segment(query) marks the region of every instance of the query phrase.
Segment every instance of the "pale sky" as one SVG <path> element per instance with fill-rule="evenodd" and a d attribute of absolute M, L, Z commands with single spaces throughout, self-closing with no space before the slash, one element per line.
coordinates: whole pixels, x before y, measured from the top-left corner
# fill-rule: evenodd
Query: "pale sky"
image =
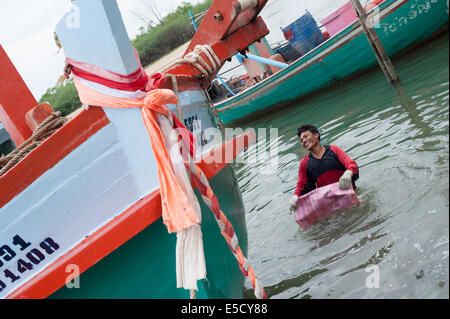
<path fill-rule="evenodd" d="M 64 55 L 62 51 L 58 54 L 53 37 L 53 29 L 57 22 L 61 19 L 71 2 L 70 0 L 0 0 L 0 43 L 37 100 L 42 96 L 48 88 L 54 86 L 64 67 Z M 141 0 L 117 0 L 130 39 L 134 38 L 142 24 L 140 20 L 132 11 L 139 8 Z M 164 16 L 172 11 L 184 1 L 178 0 L 167 0 L 161 1 L 155 0 L 159 12 Z M 200 2 L 197 0 L 185 0 L 194 4 Z"/>
<path fill-rule="evenodd" d="M 53 37 L 53 28 L 70 6 L 71 0 L 0 0 L 0 43 L 37 100 L 42 96 L 49 87 L 53 87 L 64 69 L 64 57 L 63 50 L 57 54 L 57 49 Z M 267 38 L 270 44 L 283 38 L 279 26 L 286 26 L 304 13 L 307 8 L 318 21 L 333 10 L 348 0 L 271 0 L 261 14 L 271 32 Z M 143 23 L 132 11 L 141 8 L 143 0 L 117 0 L 130 40 L 135 37 Z M 153 0 L 162 16 L 174 11 L 183 1 L 181 0 Z M 200 2 L 200 0 L 184 0 L 193 4 Z"/>

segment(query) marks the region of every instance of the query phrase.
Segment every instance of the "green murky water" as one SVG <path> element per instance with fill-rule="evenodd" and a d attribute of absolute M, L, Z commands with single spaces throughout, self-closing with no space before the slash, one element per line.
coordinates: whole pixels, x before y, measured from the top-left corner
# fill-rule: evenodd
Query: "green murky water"
<path fill-rule="evenodd" d="M 259 137 L 258 144 L 249 148 L 248 153 L 255 153 L 258 148 L 278 148 L 278 165 L 273 172 L 266 170 L 268 160 L 233 164 L 246 207 L 249 244 L 249 259 L 270 298 L 449 298 L 449 38 L 448 33 L 403 56 L 393 60 L 404 86 L 403 94 L 397 93 L 388 83 L 380 70 L 376 69 L 316 96 L 293 104 L 288 107 L 246 123 L 245 128 L 278 128 L 278 136 Z M 362 203 L 359 207 L 342 212 L 316 224 L 307 230 L 302 230 L 288 212 L 288 205 L 296 184 L 299 162 L 306 154 L 298 142 L 295 129 L 302 123 L 313 123 L 321 129 L 323 144 L 336 144 L 358 163 L 360 170 L 357 193 Z M 253 295 L 247 280 L 244 297 L 252 299 Z M 379 288 L 376 287 L 376 271 L 371 265 L 377 265 L 379 272 Z"/>

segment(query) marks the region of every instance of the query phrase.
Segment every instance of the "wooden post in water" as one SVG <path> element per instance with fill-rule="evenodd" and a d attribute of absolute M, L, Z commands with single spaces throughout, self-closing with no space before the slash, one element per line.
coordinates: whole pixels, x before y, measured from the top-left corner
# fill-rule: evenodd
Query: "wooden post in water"
<path fill-rule="evenodd" d="M 380 66 L 389 82 L 394 85 L 399 84 L 400 80 L 394 67 L 389 57 L 386 53 L 382 44 L 376 32 L 372 26 L 367 26 L 367 17 L 366 13 L 359 0 L 351 0 L 352 5 L 357 14 L 361 25 L 372 48 Z"/>

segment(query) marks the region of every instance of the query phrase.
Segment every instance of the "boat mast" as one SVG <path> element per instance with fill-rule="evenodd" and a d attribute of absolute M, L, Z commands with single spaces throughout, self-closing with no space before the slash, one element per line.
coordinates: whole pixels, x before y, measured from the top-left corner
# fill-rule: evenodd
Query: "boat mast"
<path fill-rule="evenodd" d="M 0 44 L 0 120 L 16 146 L 20 145 L 32 135 L 32 131 L 26 122 L 25 114 L 38 104 L 28 87 Z"/>
<path fill-rule="evenodd" d="M 79 0 L 74 2 L 71 9 L 62 18 L 56 26 L 55 31 L 62 46 L 66 57 L 101 67 L 106 70 L 120 74 L 130 74 L 139 68 L 138 61 L 132 47 L 116 1 L 105 1 Z M 135 189 L 139 197 L 143 197 L 158 187 L 158 184 L 154 177 L 158 174 L 147 130 L 142 117 L 141 110 L 137 108 L 121 109 L 101 107 L 113 126 L 117 137 L 124 150 L 125 157 L 130 170 Z M 88 106 L 92 108 L 96 106 Z"/>

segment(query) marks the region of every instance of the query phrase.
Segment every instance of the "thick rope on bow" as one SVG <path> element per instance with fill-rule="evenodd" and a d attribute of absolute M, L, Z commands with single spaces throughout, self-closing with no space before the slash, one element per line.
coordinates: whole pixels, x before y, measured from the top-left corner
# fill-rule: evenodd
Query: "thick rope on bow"
<path fill-rule="evenodd" d="M 188 64 L 193 66 L 202 73 L 205 78 L 210 78 L 217 75 L 222 66 L 222 64 L 212 48 L 208 45 L 197 45 L 192 52 L 186 54 L 184 58 L 176 60 L 171 64 L 164 68 L 162 72 L 171 68 L 176 65 L 183 64 Z M 214 106 L 207 93 L 206 95 L 208 100 L 208 106 L 212 114 L 223 133 L 225 134 L 224 126 L 218 115 L 217 111 Z M 170 77 L 173 89 L 177 97 L 179 96 L 177 77 L 179 78 L 188 76 L 171 74 L 169 73 L 164 73 Z M 180 118 L 181 106 L 178 98 L 177 108 Z M 205 61 L 201 55 L 203 52 L 208 61 Z M 181 116 L 180 120 L 182 120 Z"/>
<path fill-rule="evenodd" d="M 193 66 L 202 73 L 203 76 L 207 78 L 214 75 L 219 71 L 222 66 L 221 62 L 215 53 L 209 45 L 197 45 L 192 52 L 190 52 L 182 58 L 177 60 L 165 68 L 163 69 L 162 73 L 176 65 L 183 64 L 188 64 Z M 202 52 L 209 61 L 205 61 L 201 54 Z"/>
<path fill-rule="evenodd" d="M 225 215 L 220 208 L 218 200 L 210 186 L 208 180 L 203 172 L 198 165 L 191 161 L 189 163 L 189 167 L 192 172 L 192 177 L 202 196 L 204 202 L 214 214 L 217 223 L 222 234 L 239 264 L 242 273 L 249 278 L 254 290 L 255 295 L 257 299 L 266 299 L 267 297 L 263 287 L 258 280 L 251 265 L 245 257 L 239 245 L 239 242 L 233 227 Z"/>
<path fill-rule="evenodd" d="M 0 159 L 0 176 L 2 176 L 13 167 L 18 163 L 28 154 L 39 145 L 47 138 L 55 132 L 67 122 L 67 120 L 65 117 L 61 117 L 61 112 L 55 112 L 46 118 L 36 129 L 30 138 L 25 141 L 18 147 L 6 156 L 2 156 Z"/>
<path fill-rule="evenodd" d="M 238 261 L 243 273 L 250 278 L 257 298 L 264 298 L 265 294 L 263 288 L 259 283 L 252 268 L 246 260 L 240 247 L 232 226 L 218 206 L 218 202 L 204 174 L 194 161 L 193 136 L 167 107 L 167 104 L 178 104 L 179 117 L 183 115 L 176 95 L 173 91 L 165 89 L 155 89 L 145 92 L 123 83 L 129 78 L 125 75 L 119 75 L 92 65 L 84 64 L 74 61 L 70 61 L 74 75 L 74 81 L 83 104 L 117 108 L 141 108 L 141 113 L 150 138 L 154 156 L 157 163 L 161 197 L 163 221 L 170 233 L 177 232 L 176 262 L 177 270 L 177 286 L 191 290 L 191 298 L 194 298 L 197 287 L 197 280 L 206 278 L 206 271 L 201 228 L 201 211 L 196 197 L 192 189 L 188 172 L 192 170 L 192 177 L 200 191 L 205 202 L 211 209 L 215 215 L 222 233 Z M 198 48 L 212 61 L 212 67 L 202 65 L 201 59 L 196 58 L 194 53 L 187 56 L 187 61 L 199 68 L 204 76 L 215 73 L 220 67 L 220 61 L 216 60 L 209 48 Z M 136 88 L 142 78 L 137 78 L 133 83 Z M 132 75 L 138 75 L 143 73 L 142 67 Z M 101 72 L 101 77 L 91 71 Z"/>
<path fill-rule="evenodd" d="M 203 200 L 213 213 L 223 236 L 227 242 L 233 254 L 236 258 L 244 275 L 249 278 L 254 289 L 255 295 L 258 299 L 267 298 L 263 287 L 259 282 L 252 267 L 248 262 L 243 253 L 239 245 L 238 239 L 235 233 L 232 225 L 228 220 L 225 215 L 220 209 L 217 198 L 212 190 L 206 177 L 200 167 L 196 165 L 191 158 L 189 164 L 186 168 L 189 174 L 193 173 L 192 177 L 202 196 Z M 188 53 L 184 58 L 176 61 L 165 69 L 166 70 L 178 64 L 190 64 L 200 71 L 205 78 L 209 78 L 216 75 L 222 66 L 220 61 L 215 53 L 209 45 L 197 45 L 192 52 Z M 178 98 L 178 86 L 176 78 L 178 76 L 171 74 L 167 74 L 171 79 L 175 93 Z M 222 123 L 212 103 L 208 103 L 212 113 L 217 119 L 222 130 L 224 131 Z M 178 100 L 177 105 L 178 115 L 182 120 L 182 114 L 180 102 Z M 203 53 L 208 59 L 207 63 L 199 53 Z M 196 297 L 191 289 L 191 299 Z"/>

